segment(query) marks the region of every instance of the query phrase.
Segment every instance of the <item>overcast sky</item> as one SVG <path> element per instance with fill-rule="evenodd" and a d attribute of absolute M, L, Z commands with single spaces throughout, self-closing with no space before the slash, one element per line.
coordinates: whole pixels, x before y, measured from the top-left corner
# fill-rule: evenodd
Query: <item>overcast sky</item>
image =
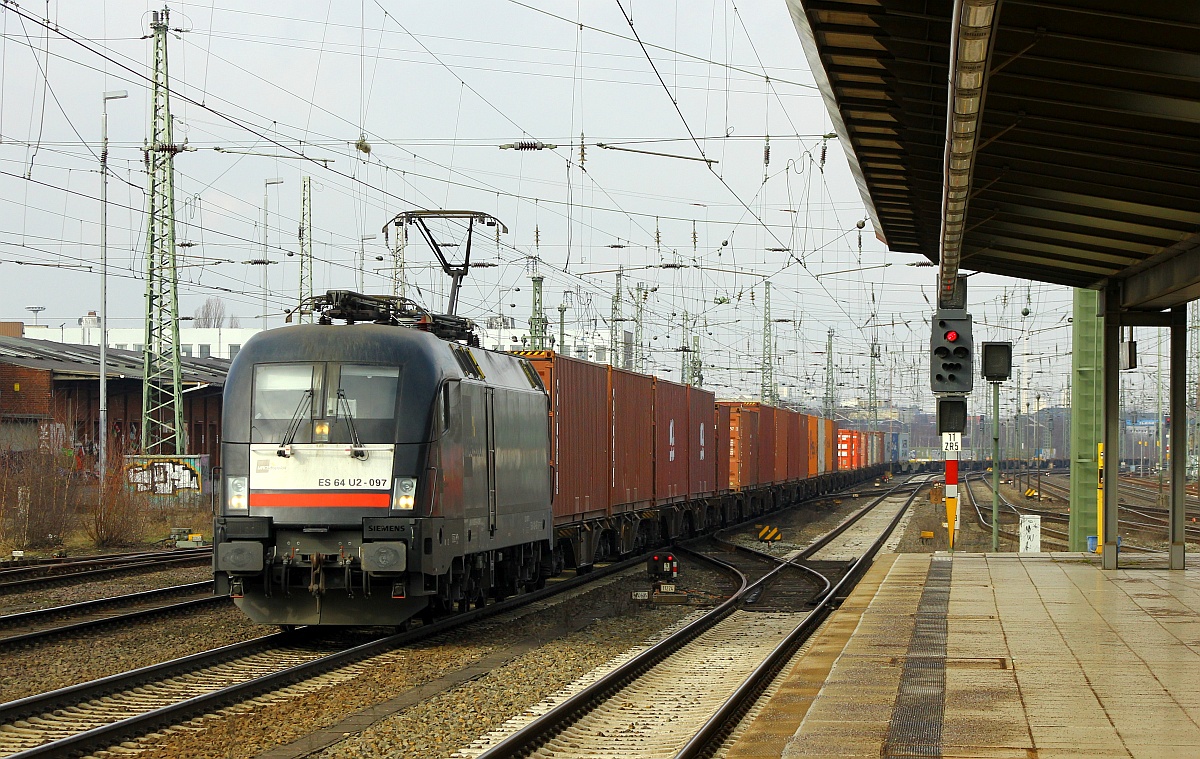
<path fill-rule="evenodd" d="M 935 269 L 908 266 L 922 258 L 888 253 L 876 239 L 837 141 L 822 138 L 832 129 L 783 2 L 490 2 L 304 1 L 171 3 L 169 54 L 176 141 L 188 144 L 174 164 L 181 315 L 216 295 L 245 327 L 260 324 L 263 268 L 242 262 L 262 258 L 264 188 L 267 195 L 268 320 L 275 327 L 296 301 L 301 176 L 313 177 L 314 289 L 354 288 L 356 251 L 365 249 L 367 291 L 390 292 L 391 255 L 380 230 L 397 212 L 419 208 L 471 209 L 493 214 L 509 228 L 498 240 L 490 227 L 477 240 L 472 259 L 498 265 L 471 270 L 459 313 L 481 319 L 501 311 L 527 323 L 532 260 L 546 278 L 545 306 L 554 332 L 563 291 L 572 291 L 569 327 L 595 330 L 606 345 L 615 268 L 625 266 L 627 287 L 648 284 L 646 333 L 654 373 L 678 380 L 683 314 L 701 338 L 706 380 L 719 394 L 758 389 L 765 279 L 771 287 L 777 362 L 776 379 L 818 404 L 824 395 L 826 331 L 834 328 L 840 399 L 865 397 L 869 344 L 881 343 L 880 398 L 929 404 L 926 352 Z M 141 326 L 144 304 L 146 178 L 141 150 L 149 130 L 150 13 L 161 5 L 139 2 L 52 0 L 46 12 L 61 34 L 3 8 L 0 104 L 0 269 L 6 292 L 0 319 L 31 321 L 27 306 L 44 306 L 39 322 L 58 326 L 99 308 L 99 154 L 101 93 L 125 88 L 130 98 L 110 101 L 109 312 L 112 326 Z M 981 274 L 970 279 L 976 339 L 1019 339 L 1018 361 L 1027 362 L 1025 382 L 1057 400 L 1068 383 L 1070 290 Z M 443 308 L 447 282 L 423 241 L 411 238 L 406 249 L 411 296 L 433 309 Z M 518 139 L 558 145 L 542 151 L 500 150 Z M 43 7 L 22 5 L 36 19 Z"/>

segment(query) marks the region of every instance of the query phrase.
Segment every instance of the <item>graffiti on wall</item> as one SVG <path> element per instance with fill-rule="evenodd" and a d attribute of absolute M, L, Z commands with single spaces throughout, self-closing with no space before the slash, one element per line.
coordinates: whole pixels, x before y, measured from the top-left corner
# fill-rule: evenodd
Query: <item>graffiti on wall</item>
<path fill-rule="evenodd" d="M 131 456 L 126 458 L 126 482 L 136 492 L 159 496 L 176 496 L 184 493 L 198 495 L 203 492 L 204 473 L 208 465 L 208 455 L 187 455 L 183 456 Z"/>

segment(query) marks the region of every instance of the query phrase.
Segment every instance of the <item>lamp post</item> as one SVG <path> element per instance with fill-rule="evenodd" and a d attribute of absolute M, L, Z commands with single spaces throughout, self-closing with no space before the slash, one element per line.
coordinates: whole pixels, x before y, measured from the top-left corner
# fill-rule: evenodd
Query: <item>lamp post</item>
<path fill-rule="evenodd" d="M 107 472 L 107 437 L 108 433 L 107 406 L 107 160 L 108 154 L 107 101 L 126 98 L 128 94 L 126 90 L 105 91 L 102 96 L 102 140 L 100 160 L 102 181 L 101 192 L 101 223 L 100 236 L 101 258 L 101 293 L 99 359 L 99 407 L 98 472 L 101 498 L 103 497 Z"/>
<path fill-rule="evenodd" d="M 34 320 L 34 324 L 38 326 L 38 315 L 47 308 L 43 306 L 29 306 L 24 309 L 33 313 Z"/>
<path fill-rule="evenodd" d="M 284 180 L 280 178 L 271 178 L 264 181 L 263 223 L 262 272 L 262 328 L 265 332 L 267 328 L 268 296 L 267 258 L 268 242 L 268 197 L 269 186 L 282 184 Z"/>

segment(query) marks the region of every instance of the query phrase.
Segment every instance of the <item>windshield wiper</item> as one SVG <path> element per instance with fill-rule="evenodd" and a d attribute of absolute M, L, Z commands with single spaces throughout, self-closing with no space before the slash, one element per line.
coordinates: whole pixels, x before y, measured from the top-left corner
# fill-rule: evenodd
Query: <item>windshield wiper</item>
<path fill-rule="evenodd" d="M 299 427 L 302 421 L 302 415 L 306 402 L 310 402 L 312 395 L 312 391 L 310 387 L 304 391 L 287 428 L 282 441 L 277 448 L 277 455 L 286 458 L 292 456 L 291 445 L 298 432 Z"/>
<path fill-rule="evenodd" d="M 351 436 L 352 443 L 350 452 L 353 457 L 359 459 L 366 459 L 368 455 L 367 451 L 363 446 L 357 432 L 350 406 L 343 389 L 339 388 L 337 394 L 339 407 L 344 407 L 346 412 L 347 425 Z"/>

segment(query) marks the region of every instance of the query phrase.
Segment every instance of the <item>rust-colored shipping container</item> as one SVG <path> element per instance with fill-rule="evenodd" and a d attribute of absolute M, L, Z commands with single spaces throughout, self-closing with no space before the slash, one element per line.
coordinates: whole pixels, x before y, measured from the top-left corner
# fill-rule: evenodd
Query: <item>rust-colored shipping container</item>
<path fill-rule="evenodd" d="M 731 488 L 730 477 L 731 450 L 730 445 L 730 419 L 731 413 L 730 406 L 726 404 L 717 404 L 715 409 L 716 427 L 716 433 L 714 437 L 716 469 L 717 492 L 724 492 Z"/>
<path fill-rule="evenodd" d="M 654 460 L 655 500 L 660 503 L 669 503 L 686 499 L 689 485 L 688 471 L 690 440 L 688 429 L 689 406 L 686 386 L 659 379 L 654 379 L 654 420 L 655 456 Z"/>
<path fill-rule="evenodd" d="M 757 482 L 764 485 L 775 482 L 775 459 L 774 454 L 775 440 L 775 408 L 755 402 L 755 404 L 745 404 L 756 408 L 758 415 L 758 438 L 759 444 L 757 450 L 758 476 Z"/>
<path fill-rule="evenodd" d="M 730 413 L 729 430 L 729 481 L 731 489 L 736 490 L 751 488 L 758 484 L 760 467 L 758 454 L 760 429 L 760 414 L 757 404 L 741 404 L 734 402 L 721 404 L 728 408 Z"/>
<path fill-rule="evenodd" d="M 811 475 L 809 471 L 809 414 L 792 413 L 792 423 L 788 426 L 787 457 L 787 479 L 796 480 L 808 479 Z"/>
<path fill-rule="evenodd" d="M 689 439 L 689 455 L 688 466 L 689 494 L 693 497 L 701 497 L 710 495 L 718 489 L 717 469 L 718 447 L 717 442 L 715 397 L 714 393 L 690 385 L 687 390 L 688 404 L 688 412 L 687 435 Z"/>
<path fill-rule="evenodd" d="M 611 435 L 610 499 L 613 513 L 632 510 L 648 504 L 654 496 L 654 402 L 654 381 L 652 377 L 609 367 L 609 416 L 602 428 Z"/>
<path fill-rule="evenodd" d="M 794 412 L 780 408 L 773 408 L 773 414 L 775 418 L 775 434 L 774 457 L 775 461 L 773 481 L 779 483 L 787 481 L 789 470 L 789 453 L 790 429 L 793 425 Z"/>
<path fill-rule="evenodd" d="M 555 467 L 554 500 L 555 523 L 571 522 L 586 517 L 606 514 L 609 503 L 609 452 L 608 367 L 544 351 L 528 351 L 520 354 L 528 358 L 542 380 L 550 397 L 551 459 Z"/>
<path fill-rule="evenodd" d="M 821 447 L 821 433 L 824 429 L 821 417 L 808 417 L 809 423 L 809 477 L 815 477 L 821 473 L 821 464 L 823 457 L 820 453 Z"/>

